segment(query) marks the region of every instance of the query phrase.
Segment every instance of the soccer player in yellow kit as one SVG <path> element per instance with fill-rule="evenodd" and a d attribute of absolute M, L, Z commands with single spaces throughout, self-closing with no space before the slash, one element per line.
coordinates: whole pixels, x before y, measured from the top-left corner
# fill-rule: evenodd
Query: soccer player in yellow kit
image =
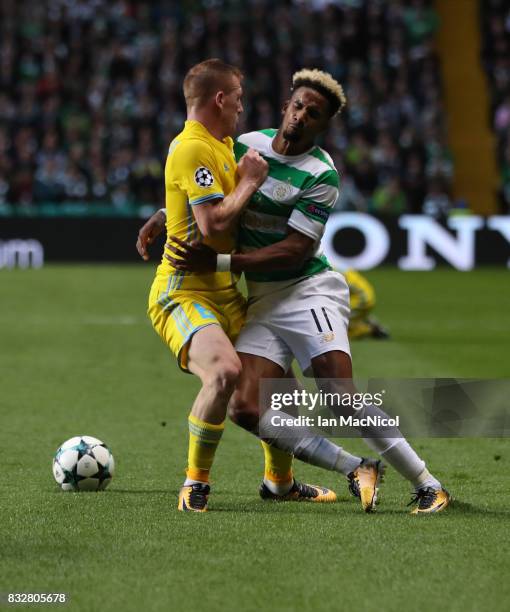
<path fill-rule="evenodd" d="M 358 272 L 352 269 L 348 269 L 342 273 L 349 287 L 350 297 L 350 312 L 348 333 L 351 340 L 360 339 L 369 337 L 377 339 L 385 339 L 389 338 L 389 332 L 383 327 L 379 323 L 371 314 L 375 306 L 376 300 L 375 292 L 374 288 L 366 278 Z"/>
<path fill-rule="evenodd" d="M 345 474 L 349 479 L 351 492 L 361 499 L 363 509 L 368 512 L 374 509 L 379 477 L 382 473 L 381 461 L 368 460 L 352 455 L 324 438 L 303 429 L 299 436 L 289 435 L 280 425 L 271 429 L 266 427 L 272 417 L 266 406 L 259 406 L 259 383 L 262 378 L 284 378 L 295 355 L 303 371 L 313 374 L 320 389 L 346 390 L 350 394 L 357 392 L 352 380 L 352 365 L 347 337 L 348 292 L 344 277 L 333 272 L 320 253 L 319 243 L 330 211 L 335 202 L 338 182 L 336 171 L 323 151 L 315 145 L 315 138 L 326 129 L 330 119 L 344 103 L 342 88 L 328 74 L 317 71 L 304 70 L 293 75 L 292 97 L 283 109 L 284 117 L 279 130 L 263 130 L 246 134 L 239 138 L 245 152 L 250 145 L 271 161 L 268 181 L 261 187 L 264 198 L 264 223 L 253 223 L 253 216 L 260 208 L 260 197 L 253 199 L 241 221 L 240 252 L 231 256 L 218 254 L 207 245 L 186 243 L 175 236 L 179 248 L 169 245 L 165 256 L 178 270 L 207 273 L 216 268 L 222 257 L 230 258 L 231 270 L 248 273 L 250 302 L 247 321 L 236 344 L 243 368 L 242 376 L 231 403 L 231 418 L 239 425 L 287 453 L 289 478 L 282 479 L 276 492 L 264 481 L 260 491 L 263 499 L 284 499 L 294 489 L 290 464 L 293 456 L 313 464 Z M 365 443 L 414 486 L 413 514 L 435 513 L 447 507 L 451 497 L 395 426 L 380 431 L 369 421 L 359 429 Z M 351 407 L 346 411 L 354 414 L 387 419 L 386 413 L 370 403 L 360 409 Z M 274 182 L 282 181 L 281 176 L 296 178 L 298 195 L 294 195 L 288 184 L 274 188 Z M 285 164 L 286 173 L 277 173 L 273 159 L 278 159 L 278 170 Z M 307 182 L 301 176 L 306 172 L 314 179 Z M 346 415 L 342 406 L 335 414 Z M 287 276 L 277 276 L 282 270 Z M 263 232 L 272 227 L 272 233 Z"/>
<path fill-rule="evenodd" d="M 232 138 L 242 106 L 242 75 L 238 69 L 215 58 L 193 66 L 185 76 L 183 88 L 187 107 L 187 120 L 183 129 L 170 144 L 165 170 L 167 233 L 187 241 L 200 240 L 213 247 L 220 253 L 230 253 L 234 247 L 233 222 L 267 176 L 267 162 L 255 151 L 249 150 L 236 165 Z M 198 376 L 203 384 L 189 414 L 189 447 L 186 479 L 179 495 L 178 510 L 203 512 L 207 509 L 209 472 L 224 428 L 227 405 L 241 371 L 241 363 L 232 345 L 244 321 L 245 301 L 236 288 L 237 278 L 219 265 L 216 271 L 205 275 L 179 272 L 163 257 L 150 291 L 148 312 L 154 328 L 175 355 L 181 368 Z"/>

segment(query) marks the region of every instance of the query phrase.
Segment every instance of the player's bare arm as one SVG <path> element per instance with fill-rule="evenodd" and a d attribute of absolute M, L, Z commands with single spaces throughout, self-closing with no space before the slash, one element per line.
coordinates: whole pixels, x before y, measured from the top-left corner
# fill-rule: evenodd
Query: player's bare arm
<path fill-rule="evenodd" d="M 239 215 L 250 199 L 267 177 L 268 164 L 256 150 L 250 149 L 241 159 L 238 164 L 237 169 L 240 180 L 236 187 L 231 193 L 221 200 L 215 200 L 202 205 L 193 207 L 193 212 L 202 235 L 206 237 L 211 237 L 230 229 L 236 221 Z"/>
<path fill-rule="evenodd" d="M 272 245 L 246 253 L 232 254 L 230 269 L 235 272 L 251 271 L 255 272 L 267 270 L 269 268 L 282 270 L 289 269 L 299 269 L 310 255 L 315 244 L 313 239 L 297 231 L 291 229 L 286 238 Z M 177 247 L 167 242 L 167 248 L 174 253 L 175 257 L 165 254 L 165 256 L 176 269 L 197 273 L 209 273 L 217 268 L 217 252 L 210 247 L 200 242 L 187 243 L 175 237 L 171 237 L 171 240 L 180 246 Z"/>
<path fill-rule="evenodd" d="M 220 233 L 231 227 L 251 197 L 266 179 L 268 170 L 268 163 L 255 151 L 250 149 L 241 159 L 237 168 L 240 180 L 233 192 L 220 201 L 216 201 L 193 208 L 194 214 L 202 234 L 205 237 Z M 149 260 L 148 246 L 153 243 L 156 237 L 162 233 L 165 227 L 166 219 L 166 212 L 162 209 L 154 213 L 150 219 L 140 228 L 137 239 L 136 246 L 138 252 L 145 261 Z"/>
<path fill-rule="evenodd" d="M 316 244 L 316 241 L 302 233 L 290 228 L 286 238 L 276 243 L 250 252 L 233 254 L 231 260 L 231 270 L 235 272 L 249 271 L 256 272 L 267 270 L 270 267 L 277 270 L 300 269 L 311 254 Z"/>
<path fill-rule="evenodd" d="M 136 246 L 138 252 L 145 261 L 149 260 L 148 246 L 153 243 L 156 237 L 162 233 L 165 227 L 166 219 L 166 215 L 164 209 L 162 209 L 153 214 L 149 220 L 140 228 L 137 239 Z"/>

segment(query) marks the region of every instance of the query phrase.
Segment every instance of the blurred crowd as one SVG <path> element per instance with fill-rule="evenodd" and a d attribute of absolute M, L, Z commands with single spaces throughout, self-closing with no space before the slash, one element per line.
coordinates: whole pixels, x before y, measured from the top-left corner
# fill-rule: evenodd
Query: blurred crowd
<path fill-rule="evenodd" d="M 189 66 L 208 57 L 219 57 L 242 68 L 245 73 L 245 110 L 241 130 L 278 126 L 282 102 L 288 97 L 292 72 L 302 67 L 317 67 L 329 71 L 344 85 L 349 105 L 341 118 L 335 121 L 323 143 L 340 170 L 343 187 L 337 208 L 394 214 L 419 211 L 438 216 L 448 213 L 453 165 L 446 137 L 439 70 L 433 42 L 439 21 L 430 0 L 183 0 L 179 2 L 135 0 L 3 0 L 0 6 L 0 201 L 30 208 L 44 202 L 74 202 L 107 203 L 120 210 L 143 205 L 160 206 L 163 201 L 163 174 L 167 146 L 182 124 L 186 114 L 181 92 L 182 78 Z M 510 108 L 507 88 L 507 122 L 498 109 L 499 122 L 509 128 Z"/>
<path fill-rule="evenodd" d="M 501 171 L 500 196 L 501 207 L 503 211 L 510 212 L 510 6 L 507 0 L 481 0 L 482 32 L 482 60 L 490 84 L 492 99 L 491 120 L 497 139 L 497 155 Z"/>

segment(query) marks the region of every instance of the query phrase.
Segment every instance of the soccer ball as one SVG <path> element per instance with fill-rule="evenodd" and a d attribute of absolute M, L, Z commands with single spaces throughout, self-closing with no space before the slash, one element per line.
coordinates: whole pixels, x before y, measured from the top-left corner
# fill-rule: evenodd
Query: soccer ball
<path fill-rule="evenodd" d="M 53 474 L 56 481 L 64 491 L 96 491 L 105 489 L 113 478 L 115 464 L 113 456 L 107 446 L 99 439 L 89 436 L 76 436 L 63 443 L 57 451 L 53 460 Z"/>

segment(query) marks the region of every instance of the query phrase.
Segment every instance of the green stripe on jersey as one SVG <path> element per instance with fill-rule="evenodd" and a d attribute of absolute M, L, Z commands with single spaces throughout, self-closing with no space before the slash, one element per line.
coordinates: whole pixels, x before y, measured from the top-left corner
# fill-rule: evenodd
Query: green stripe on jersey
<path fill-rule="evenodd" d="M 276 135 L 278 130 L 274 128 L 267 128 L 269 129 L 264 129 L 260 130 L 260 132 L 272 138 Z"/>
<path fill-rule="evenodd" d="M 245 145 L 237 140 L 234 143 L 234 154 L 236 161 L 239 161 L 242 156 L 247 152 L 249 147 Z"/>
<path fill-rule="evenodd" d="M 311 182 L 305 186 L 308 188 L 322 184 L 330 185 L 339 189 L 339 178 L 338 174 L 335 170 L 331 170 L 323 173 L 317 177 L 310 181 Z"/>
<path fill-rule="evenodd" d="M 290 280 L 296 278 L 311 276 L 323 271 L 332 269 L 324 254 L 319 257 L 314 257 L 307 261 L 301 269 L 295 270 L 289 270 L 275 271 L 270 274 L 264 273 L 254 273 L 256 272 L 245 273 L 247 280 L 257 282 L 270 282 Z"/>
<path fill-rule="evenodd" d="M 339 189 L 339 179 L 338 174 L 334 167 L 321 150 L 317 147 L 308 154 L 330 167 L 329 169 L 319 174 L 314 174 L 310 172 L 293 167 L 291 163 L 288 164 L 280 161 L 266 154 L 262 153 L 262 155 L 269 164 L 269 175 L 278 180 L 289 183 L 296 187 L 304 189 L 320 184 L 327 184 Z M 234 152 L 237 162 L 248 151 L 249 146 L 237 140 L 234 145 Z M 272 130 L 261 130 L 264 134 Z"/>
<path fill-rule="evenodd" d="M 327 165 L 336 173 L 336 170 L 330 159 L 326 156 L 322 150 L 317 147 L 310 152 L 310 156 L 311 155 L 317 159 L 318 159 Z"/>
<path fill-rule="evenodd" d="M 307 183 L 311 183 L 314 177 L 308 172 L 299 170 L 287 164 L 267 156 L 263 156 L 269 164 L 269 175 L 273 178 L 290 184 L 298 188 L 305 188 Z"/>
<path fill-rule="evenodd" d="M 289 206 L 275 201 L 259 191 L 257 191 L 252 198 L 248 207 L 249 210 L 251 210 L 262 213 L 269 214 L 280 217 L 289 217 Z"/>
<path fill-rule="evenodd" d="M 237 160 L 251 147 L 258 151 L 269 164 L 268 179 L 252 198 L 248 204 L 245 215 L 241 217 L 239 232 L 239 244 L 241 251 L 248 252 L 255 249 L 273 245 L 283 240 L 286 235 L 280 229 L 290 228 L 284 221 L 289 219 L 294 211 L 298 210 L 319 228 L 324 224 L 334 203 L 331 201 L 339 187 L 338 175 L 329 156 L 318 147 L 300 156 L 275 159 L 277 155 L 271 148 L 272 140 L 277 132 L 275 128 L 241 135 L 243 142 L 236 141 L 234 149 Z M 285 280 L 312 275 L 331 268 L 325 256 L 318 250 L 300 269 L 279 271 L 269 270 L 257 273 L 249 272 L 245 273 L 246 279 L 257 282 L 267 282 Z M 296 231 L 300 231 L 298 222 Z"/>
<path fill-rule="evenodd" d="M 259 248 L 272 245 L 283 240 L 287 235 L 275 232 L 261 232 L 241 227 L 239 234 L 239 241 L 243 246 L 243 250 L 252 250 L 255 248 Z"/>

